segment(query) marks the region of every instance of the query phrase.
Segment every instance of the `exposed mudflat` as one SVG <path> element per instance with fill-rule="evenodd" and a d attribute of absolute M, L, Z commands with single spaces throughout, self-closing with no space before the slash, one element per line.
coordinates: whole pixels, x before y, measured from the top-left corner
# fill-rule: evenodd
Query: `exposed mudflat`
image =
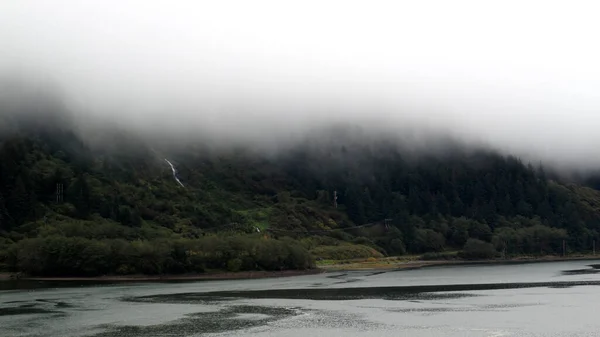
<path fill-rule="evenodd" d="M 86 336 L 109 337 L 182 336 L 289 336 L 293 337 L 322 336 L 332 337 L 377 336 L 600 336 L 600 329 L 595 312 L 600 299 L 600 261 L 569 261 L 537 264 L 444 266 L 402 271 L 392 270 L 347 271 L 283 278 L 190 282 L 147 282 L 135 283 L 19 281 L 4 283 L 0 296 L 0 336 Z"/>

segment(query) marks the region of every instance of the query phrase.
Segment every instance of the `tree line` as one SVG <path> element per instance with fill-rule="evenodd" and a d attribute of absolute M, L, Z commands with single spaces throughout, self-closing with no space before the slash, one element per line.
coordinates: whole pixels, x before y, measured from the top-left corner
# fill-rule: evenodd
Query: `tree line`
<path fill-rule="evenodd" d="M 0 261 L 11 268 L 38 274 L 168 273 L 207 270 L 308 268 L 311 258 L 342 258 L 464 251 L 465 257 L 531 254 L 561 254 L 563 239 L 568 251 L 589 252 L 594 241 L 600 239 L 600 193 L 591 188 L 550 179 L 542 167 L 529 165 L 516 158 L 487 151 L 469 151 L 457 149 L 440 154 L 412 154 L 390 142 L 354 142 L 350 145 L 305 146 L 301 144 L 286 152 L 269 156 L 244 149 L 226 152 L 216 152 L 194 147 L 179 149 L 176 153 L 180 178 L 187 182 L 184 189 L 172 180 L 170 168 L 142 143 L 127 149 L 91 150 L 73 133 L 59 131 L 29 135 L 17 135 L 0 140 Z M 252 236 L 269 228 L 293 231 L 266 241 Z M 350 228 L 391 218 L 387 227 Z M 63 185 L 61 200 L 57 202 L 57 184 Z M 202 252 L 202 258 L 187 256 L 195 249 Z M 157 256 L 147 252 L 151 246 L 157 246 Z M 265 260 L 267 255 L 279 260 L 272 263 Z M 334 192 L 338 195 L 337 208 L 333 201 Z M 309 232 L 326 230 L 315 236 Z"/>
<path fill-rule="evenodd" d="M 256 270 L 278 271 L 283 270 L 300 270 L 314 268 L 314 260 L 304 247 L 290 239 L 278 240 L 246 236 L 232 236 L 228 237 L 214 236 L 197 239 L 163 239 L 127 241 L 123 239 L 108 239 L 98 240 L 79 237 L 50 236 L 46 237 L 24 239 L 10 246 L 4 253 L 9 268 L 14 271 L 18 271 L 37 276 L 89 276 L 143 274 L 147 275 L 166 274 L 199 273 L 214 271 L 229 271 L 234 272 Z"/>

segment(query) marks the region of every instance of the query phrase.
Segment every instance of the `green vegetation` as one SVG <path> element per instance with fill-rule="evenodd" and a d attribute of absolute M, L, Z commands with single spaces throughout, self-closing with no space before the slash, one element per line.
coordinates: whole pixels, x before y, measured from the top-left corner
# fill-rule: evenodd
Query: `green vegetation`
<path fill-rule="evenodd" d="M 262 238 L 254 236 L 208 237 L 193 240 L 187 239 L 170 240 L 158 239 L 150 241 L 126 241 L 122 239 L 112 239 L 96 240 L 79 237 L 49 236 L 51 237 L 24 239 L 11 246 L 8 252 L 8 262 L 20 271 L 33 275 L 46 276 L 94 276 L 110 274 L 144 274 L 148 275 L 163 274 L 198 273 L 214 270 L 243 271 L 260 269 L 265 270 L 308 269 L 314 266 L 312 258 L 303 248 L 296 243 Z"/>
<path fill-rule="evenodd" d="M 460 255 L 466 259 L 489 259 L 494 258 L 497 254 L 497 252 L 492 244 L 478 239 L 469 238 L 466 243 Z"/>
<path fill-rule="evenodd" d="M 358 258 L 367 258 L 372 257 L 376 258 L 383 257 L 381 253 L 372 248 L 361 245 L 342 245 L 338 246 L 327 246 L 317 247 L 309 252 L 318 259 L 331 260 L 342 260 Z"/>
<path fill-rule="evenodd" d="M 564 240 L 567 252 L 590 252 L 594 240 L 600 239 L 600 193 L 594 189 L 549 179 L 543 169 L 524 164 L 519 159 L 488 152 L 447 149 L 444 155 L 413 155 L 388 140 L 375 141 L 340 134 L 335 144 L 307 142 L 275 155 L 266 155 L 241 148 L 218 150 L 198 146 L 156 147 L 158 151 L 130 136 L 112 134 L 108 143 L 92 148 L 74 133 L 48 125 L 34 128 L 15 127 L 15 133 L 0 135 L 0 269 L 23 272 L 34 275 L 77 275 L 191 273 L 219 270 L 233 271 L 299 269 L 313 268 L 315 260 L 342 260 L 423 253 L 426 259 L 480 259 L 501 256 L 562 254 Z M 174 181 L 171 170 L 160 153 L 170 154 L 185 188 Z M 333 192 L 338 194 L 338 208 L 333 205 Z M 57 185 L 63 188 L 57 199 Z"/>
<path fill-rule="evenodd" d="M 457 251 L 448 251 L 446 252 L 432 252 L 423 254 L 420 259 L 426 261 L 438 261 L 451 260 L 455 260 L 459 258 L 459 252 Z M 466 252 L 467 251 L 468 245 L 468 241 L 464 248 Z M 491 256 L 486 257 L 490 259 Z M 468 239 L 471 240 L 477 240 L 475 239 Z"/>

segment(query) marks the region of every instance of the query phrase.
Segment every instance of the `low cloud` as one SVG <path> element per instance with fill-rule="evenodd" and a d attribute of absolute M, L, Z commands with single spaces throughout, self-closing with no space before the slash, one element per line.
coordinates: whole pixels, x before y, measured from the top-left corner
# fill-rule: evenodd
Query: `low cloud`
<path fill-rule="evenodd" d="M 67 0 L 45 1 L 4 1 L 0 5 L 0 72 L 4 77 L 52 87 L 64 106 L 82 122 L 110 123 L 152 134 L 184 139 L 195 137 L 269 144 L 296 139 L 317 128 L 338 124 L 361 125 L 372 132 L 416 133 L 422 136 L 447 135 L 566 168 L 593 168 L 600 165 L 595 146 L 600 140 L 600 93 L 600 48 L 593 42 L 600 25 L 594 16 L 595 10 L 576 4 L 565 6 L 543 1 L 488 3 L 477 1 L 425 1 L 413 2 L 305 1 L 294 3 L 275 1 L 126 1 L 99 2 Z"/>

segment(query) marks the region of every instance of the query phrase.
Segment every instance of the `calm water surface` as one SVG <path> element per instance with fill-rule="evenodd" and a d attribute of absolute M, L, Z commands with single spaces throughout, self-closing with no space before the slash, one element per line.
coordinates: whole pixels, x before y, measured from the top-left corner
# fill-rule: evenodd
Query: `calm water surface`
<path fill-rule="evenodd" d="M 97 337 L 180 336 L 289 336 L 293 337 L 322 336 L 334 337 L 377 336 L 600 336 L 600 274 L 592 266 L 600 261 L 582 261 L 517 265 L 442 267 L 408 271 L 364 272 L 345 272 L 287 278 L 254 280 L 177 283 L 109 284 L 100 285 L 73 283 L 0 283 L 0 336 L 93 336 Z"/>

